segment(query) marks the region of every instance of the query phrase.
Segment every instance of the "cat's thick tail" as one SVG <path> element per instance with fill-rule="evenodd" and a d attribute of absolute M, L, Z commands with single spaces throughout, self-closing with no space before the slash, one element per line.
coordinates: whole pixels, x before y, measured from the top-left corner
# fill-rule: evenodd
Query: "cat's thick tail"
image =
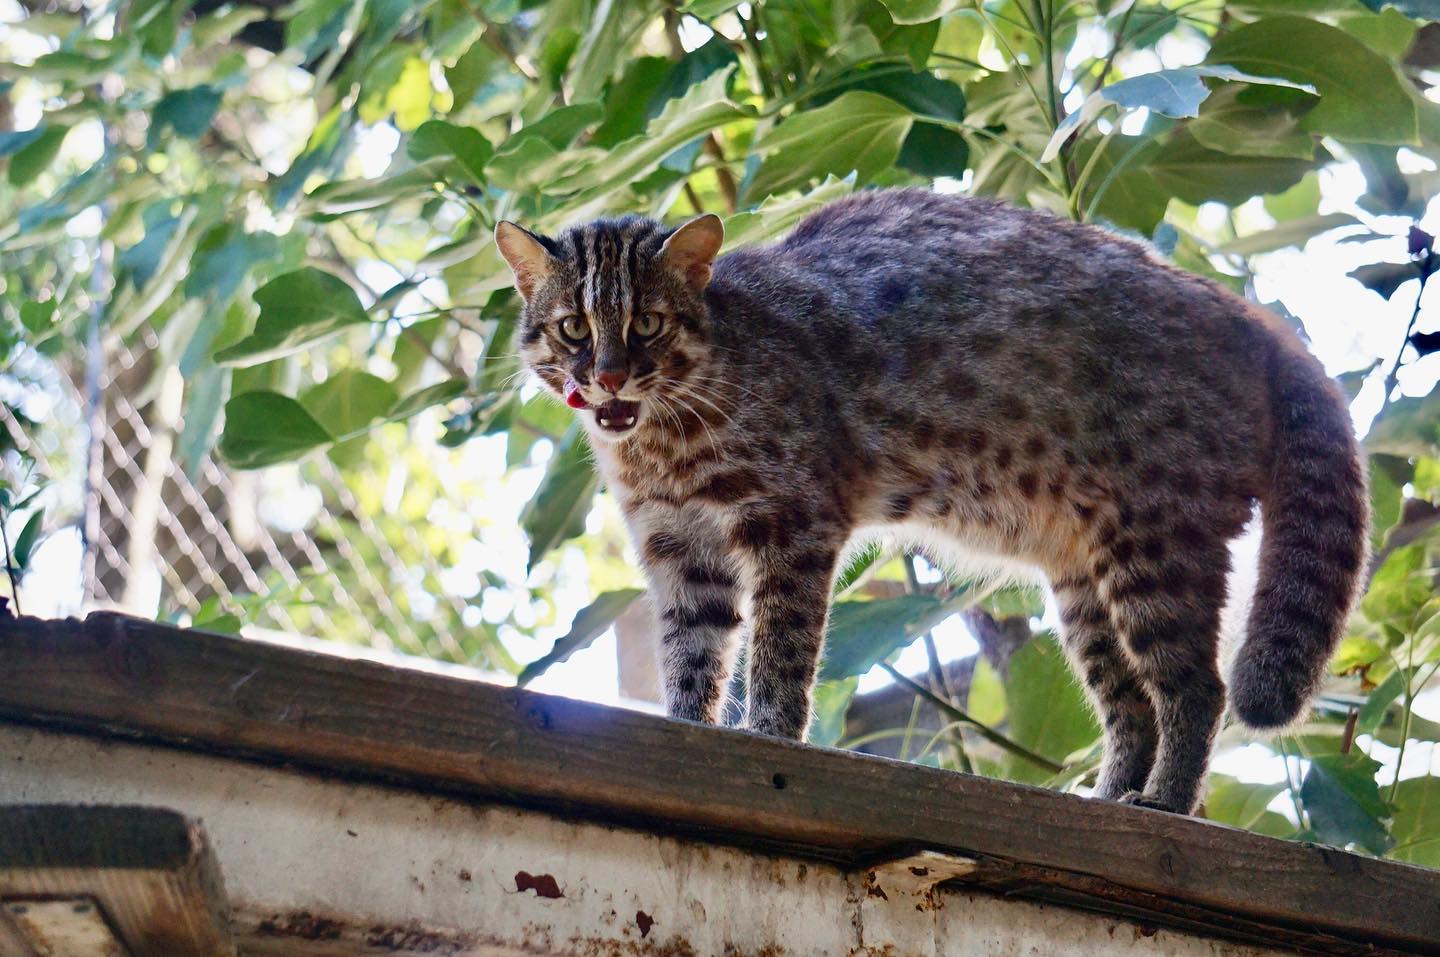
<path fill-rule="evenodd" d="M 1320 685 L 1355 598 L 1368 542 L 1368 501 L 1365 473 L 1348 408 L 1336 386 L 1293 334 L 1267 315 L 1263 321 L 1271 333 L 1270 391 L 1273 433 L 1271 482 L 1268 494 L 1262 498 L 1262 536 L 1258 584 L 1250 611 L 1246 638 L 1232 665 L 1229 683 L 1230 708 L 1243 723 L 1255 729 L 1274 729 L 1291 723 L 1301 714 Z"/>

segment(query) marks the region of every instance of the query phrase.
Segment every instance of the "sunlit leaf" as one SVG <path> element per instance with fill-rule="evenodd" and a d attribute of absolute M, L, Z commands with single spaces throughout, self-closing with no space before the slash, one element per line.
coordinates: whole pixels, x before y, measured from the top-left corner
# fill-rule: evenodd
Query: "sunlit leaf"
<path fill-rule="evenodd" d="M 640 589 L 623 589 L 602 594 L 577 614 L 568 632 L 556 640 L 549 652 L 524 667 L 517 677 L 516 685 L 524 686 L 555 665 L 568 659 L 575 653 L 589 646 L 613 624 L 614 620 L 628 608 L 644 591 Z"/>
<path fill-rule="evenodd" d="M 225 405 L 225 424 L 218 446 L 219 453 L 231 466 L 241 469 L 251 469 L 295 459 L 307 452 L 330 443 L 334 438 L 297 400 L 272 392 L 248 392 L 232 397 Z"/>
<path fill-rule="evenodd" d="M 354 291 L 345 280 L 311 266 L 276 277 L 256 291 L 254 298 L 261 311 L 253 333 L 245 339 L 216 353 L 215 361 L 228 365 L 249 366 L 294 353 L 351 325 L 369 323 L 369 317 Z"/>

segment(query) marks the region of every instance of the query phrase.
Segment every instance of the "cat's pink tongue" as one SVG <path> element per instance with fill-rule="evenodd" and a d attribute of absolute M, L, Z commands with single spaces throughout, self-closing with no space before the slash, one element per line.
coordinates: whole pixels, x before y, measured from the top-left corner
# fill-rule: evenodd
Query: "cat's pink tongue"
<path fill-rule="evenodd" d="M 565 394 L 565 401 L 568 406 L 575 409 L 583 409 L 588 408 L 588 403 L 580 392 L 578 384 L 572 379 L 567 379 L 564 386 Z"/>

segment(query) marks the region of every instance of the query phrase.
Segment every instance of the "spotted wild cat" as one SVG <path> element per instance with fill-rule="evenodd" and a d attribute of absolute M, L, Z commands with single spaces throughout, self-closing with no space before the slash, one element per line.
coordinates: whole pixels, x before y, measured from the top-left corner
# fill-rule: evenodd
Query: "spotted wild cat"
<path fill-rule="evenodd" d="M 604 479 L 622 506 L 661 615 L 665 696 L 671 716 L 716 722 L 744 625 L 749 639 L 748 728 L 797 739 L 805 733 L 836 565 L 848 542 L 887 528 L 932 550 L 1042 571 L 1059 601 L 1066 650 L 1104 724 L 1105 750 L 1098 795 L 1185 813 L 1194 808 L 1227 695 L 1217 659 L 1217 629 L 1229 564 L 1228 543 L 1262 504 L 1261 572 L 1244 645 L 1227 680 L 1232 711 L 1248 726 L 1273 729 L 1296 719 L 1316 687 L 1352 602 L 1367 540 L 1364 479 L 1346 405 L 1292 332 L 1216 284 L 1158 262 L 1140 245 L 1088 227 L 990 201 L 911 191 L 874 191 L 838 201 L 809 216 L 779 245 L 717 256 L 724 234 L 718 218 L 704 215 L 675 230 L 636 216 L 576 226 L 553 240 L 501 222 L 496 237 L 525 301 L 519 336 L 524 361 L 579 413 Z"/>

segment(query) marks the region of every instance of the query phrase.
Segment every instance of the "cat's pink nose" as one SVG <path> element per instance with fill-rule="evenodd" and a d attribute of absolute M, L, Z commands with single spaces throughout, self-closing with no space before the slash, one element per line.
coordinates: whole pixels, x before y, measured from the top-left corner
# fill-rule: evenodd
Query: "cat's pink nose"
<path fill-rule="evenodd" d="M 628 373 L 624 370 L 605 370 L 595 372 L 595 381 L 604 389 L 612 393 L 617 393 L 624 385 L 628 379 Z"/>

